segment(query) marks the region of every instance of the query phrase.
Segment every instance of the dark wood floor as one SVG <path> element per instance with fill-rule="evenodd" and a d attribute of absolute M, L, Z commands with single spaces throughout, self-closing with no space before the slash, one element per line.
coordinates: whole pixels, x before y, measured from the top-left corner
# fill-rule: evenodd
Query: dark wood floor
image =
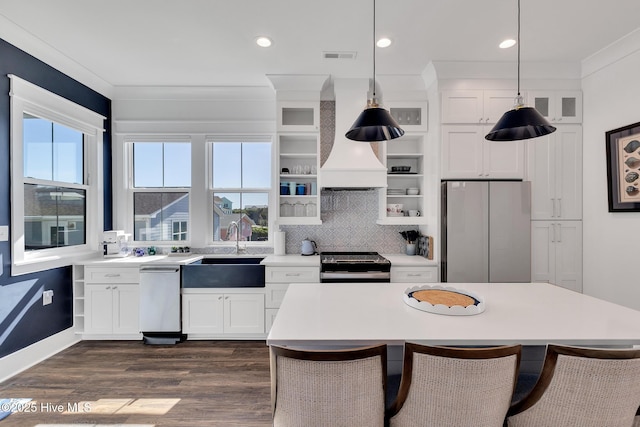
<path fill-rule="evenodd" d="M 38 409 L 32 413 L 14 413 L 0 423 L 0 427 L 21 426 L 34 426 L 38 424 L 137 424 L 163 426 L 240 426 L 247 427 L 271 425 L 269 349 L 263 341 L 187 341 L 174 346 L 152 346 L 130 341 L 83 341 L 0 384 L 0 398 L 32 398 L 36 403 L 32 407 Z M 152 410 L 164 402 L 146 399 L 180 399 L 165 415 L 136 413 L 130 414 L 114 413 L 98 414 L 96 408 L 103 407 L 93 403 L 94 411 L 59 414 L 42 408 L 43 403 L 67 405 L 86 401 L 95 402 L 102 399 L 131 399 L 128 412 L 134 412 L 137 404 Z"/>

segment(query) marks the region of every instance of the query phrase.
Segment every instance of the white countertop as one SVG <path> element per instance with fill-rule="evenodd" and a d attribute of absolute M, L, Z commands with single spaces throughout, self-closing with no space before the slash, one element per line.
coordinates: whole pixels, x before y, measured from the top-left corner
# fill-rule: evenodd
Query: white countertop
<path fill-rule="evenodd" d="M 482 314 L 467 316 L 451 316 L 428 313 L 409 306 L 402 300 L 405 289 L 423 284 L 399 283 L 358 283 L 314 284 L 291 284 L 288 289 L 267 339 L 268 344 L 312 347 L 316 346 L 347 345 L 355 346 L 382 343 L 401 345 L 406 341 L 420 342 L 433 345 L 491 345 L 520 343 L 524 345 L 544 345 L 548 343 L 579 345 L 623 345 L 640 344 L 640 312 L 608 302 L 545 283 L 502 283 L 442 284 L 474 292 L 485 299 L 486 309 Z"/>
<path fill-rule="evenodd" d="M 150 263 L 167 264 L 176 264 L 181 265 L 188 264 L 203 258 L 202 254 L 185 254 L 173 256 L 165 255 L 159 255 L 136 257 L 137 256 L 119 257 L 110 258 L 102 257 L 84 260 L 76 263 L 80 265 L 91 266 L 102 266 L 115 267 L 119 266 L 132 267 Z"/>
<path fill-rule="evenodd" d="M 437 262 L 433 261 L 421 256 L 416 255 L 414 256 L 410 256 L 403 254 L 380 254 L 391 262 L 392 267 L 396 266 L 423 267 L 437 267 Z"/>
<path fill-rule="evenodd" d="M 320 256 L 318 255 L 303 256 L 299 254 L 290 254 L 288 255 L 269 255 L 260 263 L 266 266 L 276 266 L 307 267 L 320 267 Z"/>

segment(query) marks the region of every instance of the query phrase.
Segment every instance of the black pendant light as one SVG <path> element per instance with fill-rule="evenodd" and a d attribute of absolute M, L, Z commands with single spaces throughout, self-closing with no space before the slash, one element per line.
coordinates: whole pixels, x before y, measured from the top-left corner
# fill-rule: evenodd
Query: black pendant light
<path fill-rule="evenodd" d="M 376 43 L 375 39 L 376 35 L 375 26 L 375 0 L 373 0 L 373 88 L 372 99 L 368 100 L 366 108 L 357 118 L 345 136 L 351 140 L 367 142 L 376 142 L 394 139 L 402 136 L 404 132 L 390 114 L 390 113 L 379 105 L 376 98 L 375 91 L 376 84 L 375 79 L 375 61 Z"/>
<path fill-rule="evenodd" d="M 518 0 L 517 52 L 517 89 L 518 91 L 513 110 L 506 111 L 493 128 L 484 138 L 491 141 L 515 141 L 538 137 L 552 133 L 556 130 L 535 108 L 524 106 L 523 99 L 520 93 L 520 0 Z"/>

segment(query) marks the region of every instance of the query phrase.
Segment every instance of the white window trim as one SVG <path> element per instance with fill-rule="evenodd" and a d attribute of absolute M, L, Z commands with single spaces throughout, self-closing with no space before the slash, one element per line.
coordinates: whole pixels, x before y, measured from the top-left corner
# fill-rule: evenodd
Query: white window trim
<path fill-rule="evenodd" d="M 11 143 L 11 176 L 12 180 L 11 191 L 12 204 L 11 211 L 12 275 L 25 274 L 70 265 L 80 259 L 92 257 L 100 252 L 99 241 L 103 228 L 103 166 L 102 159 L 104 123 L 105 117 L 58 95 L 52 93 L 9 73 L 11 87 L 10 91 L 11 105 L 10 139 Z M 82 245 L 33 251 L 24 251 L 24 188 L 23 159 L 23 115 L 24 111 L 37 116 L 80 131 L 85 135 L 85 158 L 84 179 L 86 186 L 86 243 Z"/>
<path fill-rule="evenodd" d="M 235 134 L 233 135 L 207 135 L 205 138 L 206 143 L 207 193 L 207 198 L 208 204 L 207 211 L 207 245 L 217 247 L 224 247 L 230 244 L 228 241 L 213 241 L 213 197 L 214 193 L 234 192 L 247 193 L 268 193 L 269 202 L 268 207 L 270 213 L 268 225 L 269 231 L 268 236 L 266 241 L 243 241 L 242 244 L 250 247 L 273 247 L 273 232 L 276 225 L 275 220 L 275 195 L 274 191 L 275 185 L 274 176 L 275 166 L 274 139 L 272 135 L 243 135 Z M 254 142 L 267 142 L 271 143 L 271 157 L 270 161 L 271 167 L 271 180 L 269 188 L 217 188 L 213 187 L 213 164 L 212 166 L 213 144 L 217 142 L 245 142 L 249 143 Z"/>

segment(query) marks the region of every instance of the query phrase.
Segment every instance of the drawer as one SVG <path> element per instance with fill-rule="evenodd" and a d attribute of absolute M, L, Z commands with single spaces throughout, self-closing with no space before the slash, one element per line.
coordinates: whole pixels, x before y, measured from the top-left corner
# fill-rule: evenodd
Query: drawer
<path fill-rule="evenodd" d="M 282 283 L 295 283 L 302 282 L 319 283 L 320 279 L 320 267 L 266 267 L 266 276 L 265 280 L 268 284 L 269 282 Z"/>
<path fill-rule="evenodd" d="M 437 267 L 391 267 L 391 282 L 410 283 L 414 282 L 419 283 L 431 283 L 438 282 Z"/>
<path fill-rule="evenodd" d="M 279 308 L 289 286 L 289 283 L 267 283 L 265 289 L 266 293 L 266 297 L 265 306 L 268 308 Z"/>
<path fill-rule="evenodd" d="M 85 283 L 139 283 L 139 267 L 115 267 L 111 268 L 99 267 L 85 267 Z"/>

